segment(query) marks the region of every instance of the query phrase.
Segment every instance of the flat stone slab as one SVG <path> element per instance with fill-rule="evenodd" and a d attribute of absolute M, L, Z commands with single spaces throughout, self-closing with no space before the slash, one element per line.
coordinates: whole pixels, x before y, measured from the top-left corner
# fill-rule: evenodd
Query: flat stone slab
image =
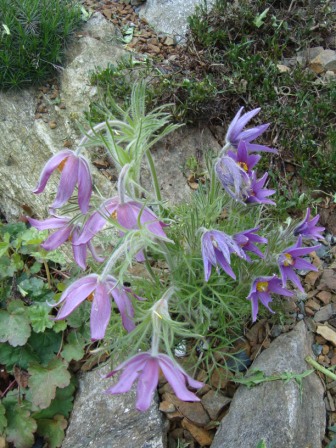
<path fill-rule="evenodd" d="M 136 392 L 134 388 L 128 393 L 119 395 L 106 394 L 103 392 L 117 380 L 101 378 L 111 370 L 108 365 L 103 368 L 79 375 L 79 389 L 76 396 L 73 410 L 70 418 L 70 422 L 62 448 L 165 448 L 165 433 L 162 415 L 155 399 L 147 412 L 140 412 L 135 409 L 135 402 Z"/>
<path fill-rule="evenodd" d="M 317 374 L 313 373 L 303 379 L 302 397 L 297 383 L 293 380 L 286 382 L 280 380 L 264 383 L 250 389 L 245 386 L 240 386 L 233 398 L 228 415 L 222 421 L 211 448 L 256 448 L 258 443 L 263 439 L 266 443 L 267 448 L 321 448 L 321 443 L 325 433 L 326 412 L 323 399 L 324 391 L 323 386 Z M 279 336 L 268 349 L 261 353 L 249 370 L 246 376 L 253 374 L 252 370 L 262 370 L 266 376 L 287 372 L 301 373 L 311 368 L 303 359 L 308 355 L 312 356 L 310 336 L 303 321 L 300 321 L 292 332 Z"/>

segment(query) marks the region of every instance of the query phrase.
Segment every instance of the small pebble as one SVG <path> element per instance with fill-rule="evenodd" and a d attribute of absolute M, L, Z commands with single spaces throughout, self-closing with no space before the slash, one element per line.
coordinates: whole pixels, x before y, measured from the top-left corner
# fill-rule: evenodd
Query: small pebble
<path fill-rule="evenodd" d="M 314 354 L 316 355 L 314 356 L 319 356 L 322 352 L 322 350 L 323 346 L 319 344 L 316 344 L 316 343 L 312 345 L 312 349 Z"/>
<path fill-rule="evenodd" d="M 51 129 L 55 129 L 57 127 L 57 123 L 55 121 L 51 121 L 49 122 L 49 126 Z"/>

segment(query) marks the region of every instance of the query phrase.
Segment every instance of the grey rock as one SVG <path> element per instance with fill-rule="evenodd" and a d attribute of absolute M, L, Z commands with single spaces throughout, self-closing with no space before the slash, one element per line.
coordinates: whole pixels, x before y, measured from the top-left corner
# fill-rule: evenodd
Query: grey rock
<path fill-rule="evenodd" d="M 146 4 L 140 9 L 140 17 L 144 18 L 159 32 L 171 34 L 179 36 L 183 38 L 186 34 L 188 26 L 187 18 L 194 13 L 196 4 L 197 5 L 203 2 L 200 0 L 147 0 Z M 214 0 L 207 0 L 208 7 L 214 4 Z"/>
<path fill-rule="evenodd" d="M 79 378 L 79 389 L 77 393 L 69 425 L 62 448 L 142 448 L 165 448 L 164 422 L 155 400 L 147 412 L 141 413 L 135 409 L 135 398 L 136 392 L 134 387 L 128 394 L 114 395 L 105 394 L 104 390 L 112 386 L 114 379 L 102 379 L 102 376 L 110 371 L 109 366 L 104 367 L 87 373 L 81 374 Z"/>
<path fill-rule="evenodd" d="M 31 88 L 17 92 L 0 92 L 0 130 L 1 140 L 0 163 L 0 209 L 8 221 L 14 220 L 24 213 L 22 206 L 29 206 L 36 215 L 42 218 L 46 217 L 48 205 L 51 203 L 52 193 L 56 189 L 57 181 L 54 175 L 47 184 L 45 193 L 36 196 L 30 191 L 35 187 L 42 168 L 48 159 L 62 149 L 62 142 L 66 139 L 78 142 L 80 135 L 78 129 L 78 121 L 82 120 L 83 114 L 95 92 L 90 83 L 91 72 L 98 66 L 104 67 L 110 62 L 115 62 L 123 52 L 117 47 L 110 44 L 115 37 L 115 30 L 112 24 L 108 23 L 100 14 L 95 14 L 82 29 L 83 37 L 70 44 L 68 50 L 68 64 L 62 73 L 61 82 L 60 97 L 66 109 L 60 109 L 58 105 L 48 104 L 49 112 L 48 121 L 54 121 L 58 124 L 54 130 L 41 119 L 35 119 L 35 111 L 37 103 L 38 89 Z M 110 190 L 110 183 L 93 168 L 94 180 L 102 191 L 106 192 Z"/>
<path fill-rule="evenodd" d="M 336 304 L 332 303 L 329 304 L 323 307 L 315 313 L 314 318 L 313 318 L 315 322 L 323 322 L 327 321 L 332 317 L 336 315 Z"/>
<path fill-rule="evenodd" d="M 293 379 L 288 382 L 276 381 L 261 384 L 250 389 L 244 386 L 239 387 L 232 401 L 229 413 L 222 421 L 211 448 L 255 448 L 260 441 L 264 439 L 267 447 L 276 448 L 297 448 L 302 447 L 321 448 L 325 430 L 326 412 L 323 400 L 324 389 L 320 380 L 316 374 L 314 373 L 303 379 L 302 398 L 297 384 Z M 309 367 L 304 360 L 305 356 L 311 355 L 311 339 L 305 327 L 305 323 L 301 320 L 292 331 L 282 335 L 274 341 L 268 349 L 261 353 L 252 366 L 250 370 L 255 369 L 262 370 L 267 376 L 275 373 L 290 372 L 301 373 L 306 371 Z"/>

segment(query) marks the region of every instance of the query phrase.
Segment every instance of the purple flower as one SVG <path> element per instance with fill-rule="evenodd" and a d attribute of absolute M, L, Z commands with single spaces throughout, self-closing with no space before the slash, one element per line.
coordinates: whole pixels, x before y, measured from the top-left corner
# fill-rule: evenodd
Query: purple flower
<path fill-rule="evenodd" d="M 215 169 L 217 176 L 223 187 L 230 196 L 236 200 L 242 202 L 247 195 L 250 188 L 250 178 L 245 170 L 232 158 L 228 156 L 223 156 L 215 163 Z"/>
<path fill-rule="evenodd" d="M 75 310 L 84 300 L 92 301 L 91 315 L 90 320 L 91 340 L 99 340 L 103 338 L 110 319 L 111 311 L 111 302 L 110 297 L 112 296 L 120 312 L 124 328 L 129 332 L 135 328 L 133 319 L 134 313 L 133 307 L 130 299 L 127 294 L 131 291 L 125 288 L 113 277 L 109 274 L 104 280 L 99 278 L 98 274 L 91 274 L 76 281 L 64 291 L 57 305 L 63 304 L 56 317 L 55 320 L 60 320 L 65 318 Z"/>
<path fill-rule="evenodd" d="M 266 204 L 277 205 L 274 201 L 266 198 L 271 195 L 272 195 L 277 191 L 269 189 L 263 189 L 268 176 L 267 172 L 259 179 L 256 178 L 256 173 L 257 172 L 253 171 L 250 176 L 251 180 L 251 185 L 250 189 L 247 194 L 245 201 L 247 203 L 255 203 Z"/>
<path fill-rule="evenodd" d="M 201 244 L 202 248 L 202 253 L 204 268 L 205 280 L 208 281 L 211 273 L 212 267 L 213 266 L 219 271 L 218 265 L 230 276 L 234 279 L 237 279 L 230 265 L 230 254 L 233 253 L 246 260 L 246 255 L 240 246 L 236 243 L 232 237 L 222 232 L 215 230 L 210 231 L 205 231 L 202 236 Z"/>
<path fill-rule="evenodd" d="M 260 258 L 264 258 L 264 254 L 260 250 L 254 243 L 266 243 L 268 242 L 267 238 L 262 237 L 253 232 L 259 231 L 260 226 L 244 231 L 237 233 L 233 236 L 234 241 L 242 248 L 244 252 L 252 252 L 259 256 Z M 251 259 L 246 253 L 246 260 L 251 262 Z"/>
<path fill-rule="evenodd" d="M 67 217 L 59 217 L 55 216 L 42 221 L 41 221 L 28 217 L 27 218 L 31 225 L 39 230 L 54 229 L 59 229 L 49 236 L 41 245 L 41 247 L 48 251 L 54 250 L 67 241 L 71 241 L 74 258 L 77 264 L 84 270 L 86 269 L 87 248 L 89 249 L 94 259 L 98 262 L 103 262 L 104 258 L 98 256 L 90 240 L 83 244 L 78 244 L 78 240 L 80 232 L 80 226 L 71 222 L 71 218 Z"/>
<path fill-rule="evenodd" d="M 146 207 L 141 203 L 131 200 L 126 201 L 125 203 L 121 204 L 118 196 L 116 196 L 104 202 L 98 211 L 94 212 L 85 224 L 81 235 L 78 242 L 81 244 L 85 243 L 98 233 L 104 226 L 108 218 L 111 218 L 117 221 L 120 226 L 130 230 L 139 228 L 138 223 L 147 227 L 148 231 L 162 239 L 168 240 L 168 239 L 163 229 L 166 225 L 162 222 L 158 220 L 157 216 L 147 207 Z"/>
<path fill-rule="evenodd" d="M 316 225 L 319 219 L 320 215 L 316 215 L 315 217 L 310 220 L 310 208 L 308 208 L 305 217 L 294 230 L 294 235 L 297 236 L 301 235 L 302 236 L 308 239 L 316 240 L 321 239 L 323 239 L 323 237 L 320 233 L 324 231 L 326 229 L 323 227 L 317 227 Z"/>
<path fill-rule="evenodd" d="M 238 147 L 240 141 L 243 140 L 249 144 L 248 149 L 250 151 L 257 151 L 266 152 L 277 153 L 277 149 L 270 148 L 262 145 L 252 144 L 250 142 L 260 136 L 269 126 L 269 124 L 265 124 L 245 130 L 243 130 L 247 124 L 254 116 L 258 114 L 261 109 L 257 108 L 241 116 L 242 112 L 244 108 L 242 106 L 230 124 L 225 138 L 226 142 L 235 147 Z"/>
<path fill-rule="evenodd" d="M 258 309 L 258 302 L 259 300 L 271 313 L 275 313 L 270 309 L 269 304 L 272 300 L 271 293 L 277 294 L 290 297 L 294 295 L 292 292 L 282 287 L 282 283 L 279 277 L 275 275 L 271 277 L 259 277 L 255 279 L 253 283 L 249 294 L 247 298 L 249 300 L 251 300 L 252 306 L 252 319 L 254 323 L 257 319 Z"/>
<path fill-rule="evenodd" d="M 62 172 L 61 173 L 60 181 L 56 197 L 51 207 L 54 208 L 59 208 L 65 204 L 71 196 L 73 194 L 76 184 L 78 185 L 78 204 L 83 214 L 87 213 L 89 208 L 89 203 L 92 191 L 92 180 L 88 162 L 82 155 L 77 155 L 71 150 L 65 149 L 49 159 L 42 171 L 37 186 L 33 192 L 36 194 L 43 192 L 48 181 L 52 173 L 57 169 Z"/>
<path fill-rule="evenodd" d="M 136 380 L 138 379 L 136 408 L 140 411 L 146 411 L 149 407 L 159 380 L 159 371 L 161 370 L 179 399 L 185 401 L 201 401 L 196 395 L 187 389 L 186 383 L 193 388 L 201 388 L 204 384 L 191 378 L 181 367 L 165 354 L 158 354 L 155 356 L 147 352 L 135 355 L 121 364 L 104 377 L 107 378 L 112 377 L 118 371 L 123 370 L 120 376 L 117 384 L 106 390 L 106 393 L 113 394 L 125 393 L 129 391 Z"/>
<path fill-rule="evenodd" d="M 283 286 L 286 286 L 287 279 L 291 281 L 297 286 L 300 291 L 304 291 L 299 278 L 293 269 L 302 269 L 312 271 L 317 271 L 318 269 L 310 263 L 306 261 L 301 259 L 300 257 L 306 255 L 319 248 L 321 246 L 319 245 L 311 247 L 302 247 L 302 237 L 300 236 L 297 241 L 296 244 L 291 247 L 284 250 L 280 255 L 278 259 L 279 266 L 282 279 Z"/>
<path fill-rule="evenodd" d="M 229 150 L 227 154 L 230 157 L 238 164 L 240 168 L 242 168 L 245 172 L 250 174 L 252 170 L 262 157 L 259 155 L 253 155 L 249 154 L 248 150 L 248 146 L 246 142 L 242 140 L 239 143 L 238 147 L 237 152 L 236 152 Z"/>

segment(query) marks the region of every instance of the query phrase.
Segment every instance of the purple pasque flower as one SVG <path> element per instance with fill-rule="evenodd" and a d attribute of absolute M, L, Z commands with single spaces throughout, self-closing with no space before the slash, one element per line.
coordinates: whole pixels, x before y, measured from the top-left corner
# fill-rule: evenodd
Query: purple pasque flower
<path fill-rule="evenodd" d="M 248 150 L 248 146 L 245 141 L 241 140 L 238 145 L 237 151 L 236 152 L 229 150 L 226 154 L 233 159 L 246 173 L 250 174 L 254 168 L 261 158 L 260 155 L 253 154 L 249 154 Z"/>
<path fill-rule="evenodd" d="M 195 380 L 191 377 L 175 362 L 168 356 L 164 354 L 153 355 L 148 352 L 137 354 L 121 364 L 104 377 L 107 378 L 111 377 L 121 370 L 123 370 L 119 378 L 118 383 L 105 391 L 109 394 L 116 394 L 125 393 L 129 391 L 136 380 L 138 379 L 136 407 L 139 411 L 146 411 L 149 407 L 159 380 L 159 373 L 160 369 L 173 389 L 176 395 L 180 400 L 187 401 L 200 401 L 200 399 L 192 392 L 187 389 L 186 384 L 195 389 L 201 388 L 204 384 Z"/>
<path fill-rule="evenodd" d="M 134 310 L 130 299 L 127 293 L 131 290 L 124 288 L 112 275 L 107 275 L 105 279 L 100 278 L 97 274 L 91 274 L 76 281 L 63 292 L 57 305 L 62 304 L 62 306 L 54 320 L 60 320 L 65 318 L 75 310 L 80 304 L 86 300 L 92 302 L 91 314 L 90 318 L 91 340 L 99 340 L 103 338 L 111 315 L 111 295 L 114 300 L 119 310 L 124 328 L 129 332 L 133 330 L 135 326 L 133 319 L 134 315 Z"/>
<path fill-rule="evenodd" d="M 221 156 L 217 161 L 215 165 L 215 171 L 220 182 L 227 193 L 234 199 L 240 202 L 244 202 L 244 199 L 247 195 L 250 188 L 251 181 L 249 176 L 247 173 L 234 159 L 229 156 Z"/>
<path fill-rule="evenodd" d="M 67 241 L 71 241 L 75 262 L 84 270 L 86 269 L 87 249 L 89 249 L 94 259 L 98 262 L 103 262 L 104 258 L 98 256 L 91 241 L 90 240 L 83 244 L 78 244 L 78 240 L 80 233 L 80 226 L 72 222 L 71 218 L 55 216 L 42 221 L 27 217 L 28 221 L 31 225 L 39 230 L 53 229 L 58 229 L 47 238 L 41 245 L 42 248 L 48 251 L 54 250 Z"/>
<path fill-rule="evenodd" d="M 294 232 L 294 236 L 302 236 L 305 238 L 315 240 L 323 239 L 323 237 L 320 233 L 326 229 L 324 227 L 320 227 L 316 226 L 320 217 L 319 214 L 310 220 L 310 208 L 307 208 L 306 215 L 304 219 L 295 227 Z"/>
<path fill-rule="evenodd" d="M 246 255 L 242 249 L 232 237 L 220 231 L 213 230 L 203 232 L 201 243 L 202 253 L 204 268 L 205 280 L 208 281 L 210 276 L 213 265 L 219 273 L 219 265 L 231 278 L 236 279 L 236 277 L 230 265 L 231 262 L 229 254 L 234 253 L 241 258 L 246 259 Z"/>
<path fill-rule="evenodd" d="M 251 300 L 252 308 L 252 321 L 255 322 L 257 318 L 258 311 L 259 301 L 272 313 L 275 313 L 270 309 L 269 304 L 272 300 L 271 293 L 277 294 L 290 297 L 294 295 L 292 292 L 282 287 L 282 283 L 280 278 L 275 275 L 271 276 L 258 277 L 254 280 L 249 294 L 247 298 L 249 300 Z"/>
<path fill-rule="evenodd" d="M 245 252 L 250 252 L 254 253 L 260 257 L 260 258 L 264 258 L 264 254 L 260 250 L 254 243 L 262 243 L 266 244 L 268 242 L 267 238 L 262 237 L 254 233 L 259 230 L 260 226 L 250 229 L 234 234 L 232 237 L 237 244 L 242 248 L 245 253 L 246 259 L 247 261 L 251 261 L 251 258 Z"/>
<path fill-rule="evenodd" d="M 139 223 L 147 228 L 149 232 L 150 232 L 161 239 L 168 240 L 167 236 L 163 229 L 166 225 L 158 219 L 156 215 L 147 207 L 141 203 L 133 200 L 128 200 L 124 203 L 120 203 L 120 197 L 116 196 L 109 199 L 102 204 L 99 210 L 93 213 L 83 227 L 83 230 L 79 238 L 79 243 L 82 244 L 87 242 L 103 228 L 109 218 L 117 221 L 119 225 L 126 229 L 130 230 L 139 228 Z"/>
<path fill-rule="evenodd" d="M 260 179 L 257 179 L 255 170 L 250 174 L 251 184 L 250 189 L 247 194 L 245 200 L 246 203 L 252 203 L 267 204 L 275 205 L 277 204 L 273 201 L 266 197 L 273 195 L 277 190 L 267 189 L 263 188 L 266 182 L 268 175 L 267 171 Z"/>
<path fill-rule="evenodd" d="M 313 265 L 305 260 L 304 260 L 299 257 L 309 254 L 320 247 L 320 245 L 315 246 L 311 247 L 302 247 L 302 236 L 300 236 L 295 244 L 291 247 L 284 250 L 279 256 L 278 260 L 283 286 L 285 286 L 288 279 L 293 282 L 292 283 L 296 285 L 300 291 L 304 291 L 299 278 L 293 269 L 300 269 L 312 271 L 318 271 L 318 269 Z"/>
<path fill-rule="evenodd" d="M 277 153 L 277 150 L 266 146 L 255 144 L 251 144 L 250 142 L 260 136 L 269 126 L 269 124 L 264 124 L 248 129 L 244 131 L 243 129 L 252 118 L 259 113 L 261 109 L 257 108 L 245 114 L 241 115 L 244 108 L 242 106 L 239 110 L 229 126 L 225 139 L 227 144 L 229 144 L 235 147 L 238 147 L 240 141 L 243 140 L 248 143 L 248 151 L 255 151 Z"/>
<path fill-rule="evenodd" d="M 92 192 L 92 179 L 88 161 L 84 156 L 79 155 L 68 149 L 64 149 L 49 159 L 43 169 L 36 187 L 33 191 L 36 194 L 43 192 L 48 181 L 52 173 L 57 169 L 61 172 L 60 181 L 55 199 L 51 207 L 54 208 L 59 208 L 65 204 L 73 194 L 76 184 L 78 185 L 78 204 L 83 214 L 87 214 L 89 207 L 89 203 Z"/>

